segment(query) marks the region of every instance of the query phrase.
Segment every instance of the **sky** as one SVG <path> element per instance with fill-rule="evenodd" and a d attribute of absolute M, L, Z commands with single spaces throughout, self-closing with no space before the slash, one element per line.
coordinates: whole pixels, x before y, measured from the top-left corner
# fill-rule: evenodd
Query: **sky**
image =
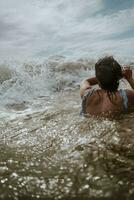
<path fill-rule="evenodd" d="M 5 59 L 3 60 L 22 58 L 35 57 L 47 57 L 57 55 L 62 56 L 82 58 L 83 57 L 92 58 L 100 57 L 103 55 L 113 55 L 120 58 L 134 60 L 134 0 L 19 0 L 0 0 L 0 60 Z"/>

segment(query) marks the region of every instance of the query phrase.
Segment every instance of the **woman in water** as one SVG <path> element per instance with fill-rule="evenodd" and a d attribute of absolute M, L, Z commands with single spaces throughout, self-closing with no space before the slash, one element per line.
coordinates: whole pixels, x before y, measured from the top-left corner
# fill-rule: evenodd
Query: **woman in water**
<path fill-rule="evenodd" d="M 118 91 L 119 81 L 121 78 L 125 78 L 129 83 L 133 90 L 134 88 L 134 80 L 132 77 L 132 71 L 129 67 L 125 67 L 122 69 L 119 63 L 112 57 L 105 57 L 101 59 L 95 64 L 95 73 L 96 77 L 88 78 L 82 81 L 80 88 L 80 95 L 82 99 L 82 109 L 81 114 L 86 115 L 97 115 L 103 113 L 121 111 L 127 110 L 131 105 L 134 105 L 134 91 L 132 90 L 127 90 L 119 89 Z M 100 88 L 98 89 L 93 89 L 92 85 L 93 86 L 95 85 L 98 84 Z"/>

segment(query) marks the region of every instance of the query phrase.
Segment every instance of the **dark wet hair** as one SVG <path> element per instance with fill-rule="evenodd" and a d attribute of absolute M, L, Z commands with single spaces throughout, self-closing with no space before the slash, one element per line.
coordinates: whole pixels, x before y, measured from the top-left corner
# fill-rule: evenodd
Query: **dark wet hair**
<path fill-rule="evenodd" d="M 101 59 L 99 59 L 97 63 L 95 65 L 95 71 L 97 80 L 99 81 L 100 87 L 108 92 L 114 92 L 118 89 L 119 83 L 119 79 L 123 78 L 122 77 L 122 73 L 120 64 L 111 56 L 109 57 L 105 57 Z"/>

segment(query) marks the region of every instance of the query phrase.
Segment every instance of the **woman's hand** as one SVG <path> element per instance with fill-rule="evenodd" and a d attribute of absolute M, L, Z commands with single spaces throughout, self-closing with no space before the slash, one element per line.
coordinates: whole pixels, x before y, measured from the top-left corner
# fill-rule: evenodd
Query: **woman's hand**
<path fill-rule="evenodd" d="M 122 75 L 126 80 L 131 80 L 132 78 L 132 69 L 131 71 L 130 67 L 126 67 L 128 66 L 124 67 L 123 66 Z"/>
<path fill-rule="evenodd" d="M 134 88 L 134 80 L 132 76 L 132 69 L 131 71 L 130 67 L 124 67 L 122 71 L 122 75 L 129 83 L 132 88 L 133 90 Z"/>

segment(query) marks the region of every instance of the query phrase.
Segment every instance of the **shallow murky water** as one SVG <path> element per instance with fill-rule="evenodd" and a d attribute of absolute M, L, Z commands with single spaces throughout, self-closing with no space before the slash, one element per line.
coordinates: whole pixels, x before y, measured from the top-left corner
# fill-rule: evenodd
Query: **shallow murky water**
<path fill-rule="evenodd" d="M 61 92 L 54 95 L 50 98 L 46 96 L 34 99 L 30 105 L 25 103 L 25 107 L 20 107 L 14 105 L 8 108 L 10 115 L 6 118 L 1 118 L 0 125 L 0 198 L 5 199 L 90 199 L 134 199 L 134 123 L 133 125 L 134 112 L 123 114 L 116 117 L 116 119 L 100 117 L 83 118 L 79 116 L 80 104 L 79 93 L 77 89 L 76 91 L 71 91 Z"/>

